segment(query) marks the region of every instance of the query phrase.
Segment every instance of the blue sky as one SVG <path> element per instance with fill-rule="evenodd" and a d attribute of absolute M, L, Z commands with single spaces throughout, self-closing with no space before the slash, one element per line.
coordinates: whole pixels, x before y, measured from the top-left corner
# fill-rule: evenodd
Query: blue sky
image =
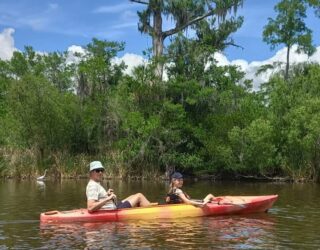
<path fill-rule="evenodd" d="M 131 3 L 127 0 L 93 0 L 89 1 L 69 0 L 0 0 L 0 32 L 7 28 L 12 28 L 15 30 L 14 37 L 15 47 L 21 50 L 26 45 L 33 46 L 36 51 L 65 51 L 70 45 L 86 45 L 94 37 L 101 39 L 120 41 L 124 41 L 126 45 L 125 53 L 143 54 L 141 52 L 151 46 L 151 39 L 146 35 L 140 33 L 137 28 L 138 16 L 137 18 L 136 11 L 143 8 L 143 5 Z M 248 61 L 263 60 L 272 56 L 276 52 L 270 51 L 269 46 L 262 42 L 262 31 L 263 27 L 267 22 L 267 18 L 275 15 L 273 7 L 279 0 L 245 0 L 243 8 L 239 10 L 238 14 L 244 16 L 245 20 L 243 26 L 233 37 L 236 43 L 245 49 L 233 48 L 226 49 L 225 53 L 229 60 L 239 59 L 243 59 Z M 320 41 L 320 29 L 316 27 L 319 26 L 320 19 L 315 17 L 311 10 L 306 21 L 307 25 L 314 31 L 314 44 L 319 47 Z M 169 28 L 170 23 L 166 22 L 164 25 Z"/>

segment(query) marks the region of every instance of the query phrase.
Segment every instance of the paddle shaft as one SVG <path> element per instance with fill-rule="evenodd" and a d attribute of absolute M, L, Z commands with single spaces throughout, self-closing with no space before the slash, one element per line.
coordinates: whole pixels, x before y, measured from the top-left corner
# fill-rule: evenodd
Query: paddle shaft
<path fill-rule="evenodd" d="M 116 206 L 117 204 L 117 198 L 113 198 L 112 201 L 113 201 Z M 109 191 L 110 188 L 109 181 L 107 181 L 107 188 Z M 108 196 L 109 196 L 109 195 L 108 194 Z"/>

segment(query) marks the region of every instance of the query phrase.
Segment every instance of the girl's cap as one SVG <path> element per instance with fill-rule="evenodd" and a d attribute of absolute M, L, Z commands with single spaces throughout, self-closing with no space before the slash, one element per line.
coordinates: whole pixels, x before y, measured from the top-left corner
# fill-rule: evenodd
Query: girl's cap
<path fill-rule="evenodd" d="M 183 177 L 183 175 L 182 174 L 178 172 L 174 172 L 171 176 L 171 179 L 182 179 Z"/>

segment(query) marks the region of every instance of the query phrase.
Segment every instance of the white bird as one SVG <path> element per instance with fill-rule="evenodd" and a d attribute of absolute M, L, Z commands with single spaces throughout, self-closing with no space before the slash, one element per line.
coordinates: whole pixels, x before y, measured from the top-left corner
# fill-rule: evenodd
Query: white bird
<path fill-rule="evenodd" d="M 38 181 L 44 180 L 46 175 L 47 170 L 45 170 L 44 175 L 37 178 Z"/>
<path fill-rule="evenodd" d="M 37 179 L 37 185 L 39 189 L 40 190 L 44 190 L 46 186 L 44 182 L 42 181 L 38 181 Z"/>

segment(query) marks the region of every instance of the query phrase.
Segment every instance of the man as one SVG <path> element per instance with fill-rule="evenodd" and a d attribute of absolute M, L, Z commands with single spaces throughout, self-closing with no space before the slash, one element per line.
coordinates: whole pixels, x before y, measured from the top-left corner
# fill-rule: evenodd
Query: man
<path fill-rule="evenodd" d="M 102 209 L 113 209 L 128 208 L 140 206 L 141 207 L 148 206 L 151 204 L 142 193 L 138 193 L 130 196 L 126 198 L 120 202 L 116 204 L 116 198 L 117 198 L 112 189 L 110 189 L 107 191 L 101 186 L 100 182 L 103 176 L 104 170 L 105 170 L 103 166 L 100 161 L 94 161 L 90 163 L 90 179 L 88 183 L 86 188 L 87 204 L 87 208 L 89 212 L 93 212 Z"/>

